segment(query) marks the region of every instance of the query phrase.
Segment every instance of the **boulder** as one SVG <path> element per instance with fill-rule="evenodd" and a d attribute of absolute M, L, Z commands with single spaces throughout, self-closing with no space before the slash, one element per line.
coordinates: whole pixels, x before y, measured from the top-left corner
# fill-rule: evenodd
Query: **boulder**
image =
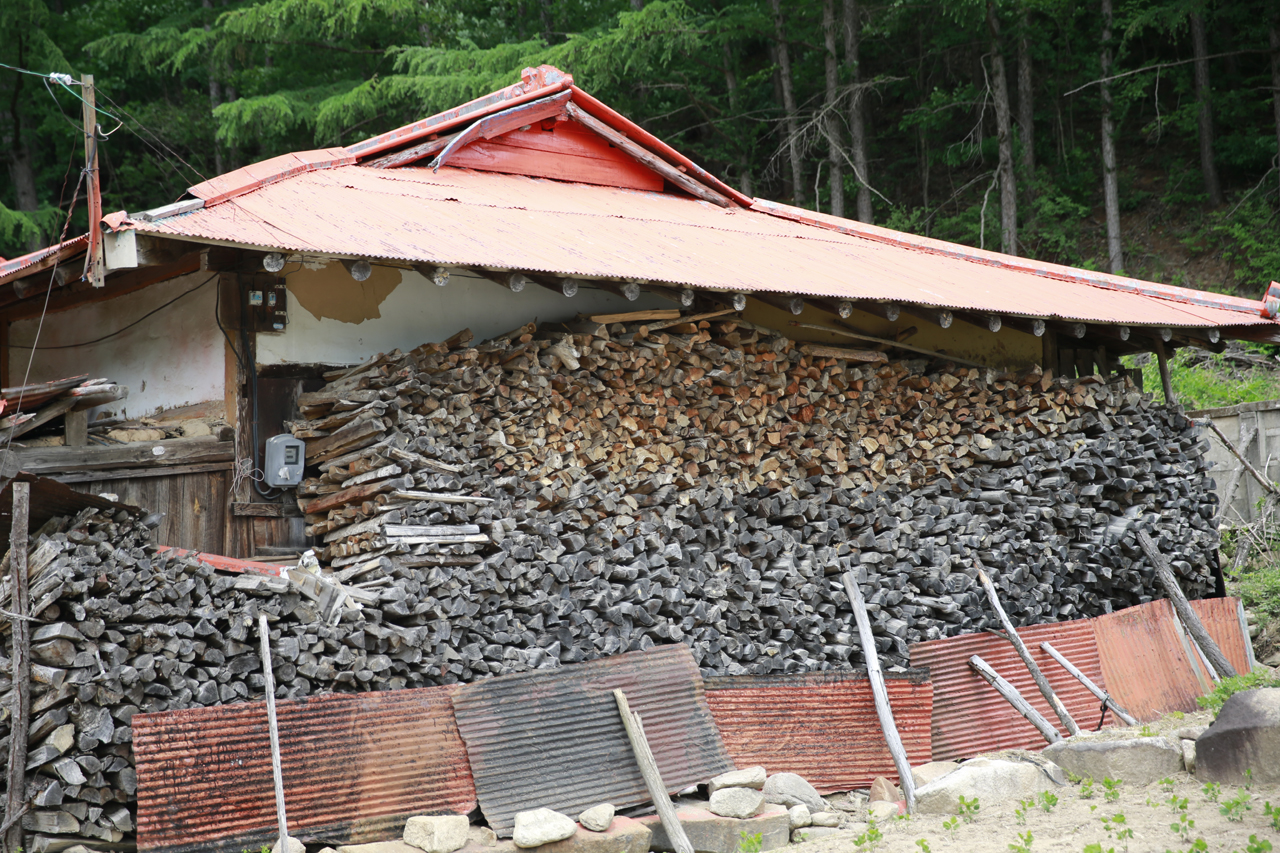
<path fill-rule="evenodd" d="M 789 820 L 789 824 L 792 829 L 803 828 L 811 825 L 812 821 L 810 812 L 807 806 L 801 804 L 792 807 L 788 810 Z"/>
<path fill-rule="evenodd" d="M 407 820 L 402 839 L 408 844 L 429 853 L 453 853 L 465 845 L 468 839 L 469 819 L 462 815 L 433 815 L 429 816 L 412 816 Z"/>
<path fill-rule="evenodd" d="M 960 763 L 954 771 L 916 790 L 917 811 L 922 814 L 957 814 L 960 795 L 969 799 L 977 797 L 980 805 L 1026 798 L 1060 786 L 1043 768 L 1030 763 L 977 758 Z"/>
<path fill-rule="evenodd" d="M 809 807 L 810 811 L 823 811 L 827 808 L 825 802 L 815 788 L 799 775 L 792 773 L 777 773 L 768 777 L 763 788 L 764 795 L 767 802 L 788 807 L 802 803 Z"/>
<path fill-rule="evenodd" d="M 870 788 L 870 801 L 888 801 L 895 802 L 903 797 L 902 790 L 884 777 L 875 777 L 872 782 Z"/>
<path fill-rule="evenodd" d="M 272 846 L 271 853 L 306 853 L 305 846 L 300 840 L 291 836 L 286 836 L 284 850 L 280 850 L 280 841 L 278 837 L 276 841 Z"/>
<path fill-rule="evenodd" d="M 955 770 L 958 765 L 954 762 L 935 761 L 912 768 L 913 781 L 917 789 L 938 779 Z"/>
<path fill-rule="evenodd" d="M 811 822 L 811 826 L 820 827 L 838 827 L 841 825 L 842 817 L 839 813 L 828 811 L 822 812 L 812 813 L 810 817 Z"/>
<path fill-rule="evenodd" d="M 1280 784 L 1280 688 L 1265 688 L 1239 692 L 1228 698 L 1212 725 L 1195 741 L 1196 775 L 1198 779 L 1229 784 L 1245 784 L 1244 770 L 1252 770 L 1252 782 L 1267 785 Z"/>
<path fill-rule="evenodd" d="M 879 800 L 870 802 L 868 806 L 867 812 L 869 819 L 873 819 L 878 823 L 882 823 L 891 819 L 897 816 L 901 813 L 901 808 L 899 802 Z"/>
<path fill-rule="evenodd" d="M 742 820 L 715 815 L 704 807 L 681 805 L 676 808 L 677 817 L 697 853 L 738 853 L 743 833 L 748 837 L 760 834 L 761 852 L 785 847 L 789 843 L 790 831 L 788 810 L 781 805 L 766 804 L 755 817 Z M 652 831 L 651 850 L 669 853 L 674 849 L 657 815 L 648 815 L 636 819 Z"/>
<path fill-rule="evenodd" d="M 762 765 L 723 773 L 711 779 L 708 784 L 709 794 L 713 794 L 719 789 L 732 787 L 749 788 L 759 790 L 763 789 L 767 778 L 766 770 Z"/>
<path fill-rule="evenodd" d="M 537 849 L 537 853 L 646 853 L 649 849 L 652 833 L 648 827 L 636 820 L 616 815 L 604 832 L 579 832 L 563 840 L 543 845 Z"/>
<path fill-rule="evenodd" d="M 751 788 L 732 787 L 721 788 L 711 795 L 708 810 L 719 816 L 742 819 L 753 817 L 764 804 L 764 795 L 759 791 Z"/>
<path fill-rule="evenodd" d="M 604 832 L 608 830 L 614 818 L 616 811 L 614 806 L 609 803 L 602 803 L 580 813 L 578 821 L 583 828 L 596 832 Z"/>
<path fill-rule="evenodd" d="M 1132 739 L 1103 741 L 1091 739 L 1068 738 L 1045 748 L 1041 754 L 1068 772 L 1099 781 L 1110 778 L 1136 786 L 1143 786 L 1181 772 L 1183 768 L 1181 743 L 1162 737 L 1142 737 Z"/>
<path fill-rule="evenodd" d="M 532 848 L 569 838 L 577 831 L 577 823 L 567 816 L 546 808 L 520 812 L 515 815 L 513 841 L 520 848 Z"/>
<path fill-rule="evenodd" d="M 336 853 L 420 853 L 420 850 L 406 843 L 401 839 L 355 844 L 341 845 L 336 848 Z"/>

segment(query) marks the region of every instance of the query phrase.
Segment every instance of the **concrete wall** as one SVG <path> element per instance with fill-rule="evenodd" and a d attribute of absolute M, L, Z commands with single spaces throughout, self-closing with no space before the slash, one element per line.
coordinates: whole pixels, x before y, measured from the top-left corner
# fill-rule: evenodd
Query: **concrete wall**
<path fill-rule="evenodd" d="M 1192 417 L 1209 417 L 1257 469 L 1273 481 L 1280 477 L 1280 399 L 1187 413 Z M 1261 486 L 1228 451 L 1211 431 L 1205 430 L 1205 436 L 1211 446 L 1206 456 L 1215 463 L 1210 475 L 1216 480 L 1218 499 L 1226 504 L 1221 514 L 1221 520 L 1231 523 L 1248 522 L 1256 517 L 1258 504 L 1264 494 Z"/>

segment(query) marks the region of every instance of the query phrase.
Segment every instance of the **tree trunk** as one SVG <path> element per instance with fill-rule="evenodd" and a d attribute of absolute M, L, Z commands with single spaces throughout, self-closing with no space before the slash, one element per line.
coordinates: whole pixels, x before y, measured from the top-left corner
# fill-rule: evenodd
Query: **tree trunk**
<path fill-rule="evenodd" d="M 1112 101 L 1109 84 L 1104 81 L 1101 85 L 1102 119 L 1101 135 L 1104 187 L 1104 197 L 1108 254 L 1108 268 L 1111 273 L 1118 275 L 1124 268 L 1120 227 L 1115 130 L 1112 119 Z M 1101 76 L 1105 80 L 1111 73 L 1111 53 L 1110 49 L 1112 17 L 1112 0 L 1101 0 L 1101 7 L 1103 28 L 1102 33 Z"/>
<path fill-rule="evenodd" d="M 215 61 L 211 56 L 208 66 L 208 89 L 211 115 L 222 102 L 222 89 L 216 73 L 217 65 Z M 225 166 L 222 148 L 215 138 L 213 142 L 214 152 L 214 168 L 215 174 L 220 175 L 225 172 Z M 206 9 L 213 9 L 212 0 L 202 0 L 202 7 Z M 211 24 L 207 23 L 203 26 L 206 31 L 211 31 Z"/>
<path fill-rule="evenodd" d="M 996 117 L 999 158 L 998 170 L 1000 189 L 1001 227 L 1001 251 L 1006 254 L 1017 255 L 1017 188 L 1013 165 L 1011 122 L 1011 114 L 1004 62 L 1001 50 L 999 27 L 992 0 L 987 1 L 987 21 L 991 38 L 992 68 L 992 86 Z"/>
<path fill-rule="evenodd" d="M 1034 197 L 1034 173 L 1035 167 L 1034 144 L 1034 104 L 1032 72 L 1032 63 L 1029 44 L 1030 18 L 1029 11 L 1024 7 L 1021 16 L 1017 46 L 1018 123 L 1021 144 L 1020 162 L 1024 201 L 1029 203 Z"/>
<path fill-rule="evenodd" d="M 1269 29 L 1272 94 L 1273 98 L 1273 109 L 1277 142 L 1277 166 L 1280 167 L 1280 16 L 1273 18 Z"/>
<path fill-rule="evenodd" d="M 9 142 L 9 170 L 15 193 L 16 211 L 34 214 L 38 208 L 38 197 L 35 174 L 23 127 L 20 100 L 25 77 L 15 73 L 13 94 L 10 103 L 10 117 L 12 129 L 12 138 Z M 33 232 L 24 239 L 24 247 L 27 252 L 33 252 L 42 248 L 44 242 L 39 232 Z M 17 41 L 18 49 L 17 54 L 20 67 L 26 67 L 25 40 L 19 37 Z"/>
<path fill-rule="evenodd" d="M 857 0 L 844 0 L 843 8 L 845 49 L 845 60 L 851 69 L 850 80 L 855 86 L 850 102 L 849 115 L 851 134 L 851 155 L 855 177 L 858 182 L 856 201 L 856 220 L 869 224 L 873 222 L 871 191 L 868 184 L 868 159 L 862 93 L 857 87 L 862 81 L 859 57 L 860 27 L 859 7 Z"/>
<path fill-rule="evenodd" d="M 824 123 L 828 144 L 830 211 L 833 216 L 844 217 L 843 162 L 842 137 L 839 119 L 837 115 L 839 78 L 834 0 L 823 0 L 823 22 L 825 57 L 825 119 Z"/>
<path fill-rule="evenodd" d="M 740 113 L 740 102 L 739 87 L 734 68 L 734 56 L 727 41 L 722 44 L 725 79 L 731 111 L 736 118 Z M 742 144 L 739 148 L 738 161 L 738 179 L 741 191 L 748 196 L 754 196 L 749 147 Z"/>
<path fill-rule="evenodd" d="M 1214 141 L 1210 82 L 1209 77 L 1207 41 L 1202 13 L 1197 12 L 1190 15 L 1190 21 L 1194 55 L 1194 72 L 1196 96 L 1198 104 L 1198 130 L 1200 154 L 1204 184 L 1211 205 L 1220 207 L 1224 202 L 1213 154 Z"/>
<path fill-rule="evenodd" d="M 791 173 L 793 203 L 799 207 L 805 206 L 803 174 L 801 159 L 797 109 L 795 101 L 789 49 L 786 39 L 780 0 L 771 0 L 771 6 L 773 11 L 780 86 L 785 114 L 786 141 Z"/>

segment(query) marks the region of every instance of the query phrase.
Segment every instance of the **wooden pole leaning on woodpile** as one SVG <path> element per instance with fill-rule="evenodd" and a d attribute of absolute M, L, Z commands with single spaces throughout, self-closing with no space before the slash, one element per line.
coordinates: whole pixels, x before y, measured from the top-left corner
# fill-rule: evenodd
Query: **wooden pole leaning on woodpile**
<path fill-rule="evenodd" d="M 1080 730 L 1063 703 L 1058 697 L 1032 657 L 1000 603 L 995 587 L 984 571 L 979 568 L 978 575 L 990 602 L 1010 641 L 1027 668 L 1041 693 L 1071 736 L 1079 734 Z"/>
<path fill-rule="evenodd" d="M 1138 540 L 1143 550 L 1155 568 L 1157 576 L 1176 612 L 1191 636 L 1198 644 L 1214 670 L 1223 678 L 1234 677 L 1237 673 L 1190 605 L 1179 584 L 1170 565 L 1145 530 L 1138 530 Z"/>
<path fill-rule="evenodd" d="M 899 782 L 906 800 L 908 815 L 915 812 L 915 789 L 910 764 L 894 720 L 865 604 L 855 576 L 851 571 L 841 576 L 855 616 L 867 667 L 868 677 L 871 684 L 875 706 L 882 730 L 899 776 Z"/>
<path fill-rule="evenodd" d="M 7 791 L 4 840 L 6 850 L 12 853 L 25 848 L 20 817 L 26 806 L 26 772 L 31 695 L 30 677 L 31 661 L 28 586 L 28 524 L 30 500 L 30 483 L 14 481 L 12 485 L 12 512 L 9 559 L 13 575 L 11 676 L 14 696 L 11 713 L 7 773 Z"/>
<path fill-rule="evenodd" d="M 1106 706 L 1111 710 L 1116 717 L 1129 726 L 1137 725 L 1137 720 L 1120 706 L 1114 700 L 1107 692 L 1097 685 L 1048 642 L 1040 643 L 1040 648 L 1048 654 Z"/>
<path fill-rule="evenodd" d="M 1034 726 L 1050 744 L 1063 740 L 1061 734 L 1037 711 L 1027 701 L 1014 686 L 1002 677 L 978 655 L 972 655 L 969 660 L 969 666 L 984 679 L 1016 710 Z"/>
<path fill-rule="evenodd" d="M 647 741 L 640 716 L 630 710 L 628 701 L 622 689 L 614 689 L 613 693 L 633 752 L 651 798 L 658 813 L 662 825 L 676 853 L 694 853 L 694 848 L 678 819 L 676 812 L 662 779 L 655 760 Z"/>
<path fill-rule="evenodd" d="M 275 685 L 270 650 L 270 636 L 266 613 L 259 613 L 259 626 L 265 683 L 264 687 L 268 713 L 269 730 L 272 758 L 272 767 L 278 825 L 278 853 L 288 853 L 288 834 L 282 773 L 282 765 L 278 725 L 275 702 Z"/>

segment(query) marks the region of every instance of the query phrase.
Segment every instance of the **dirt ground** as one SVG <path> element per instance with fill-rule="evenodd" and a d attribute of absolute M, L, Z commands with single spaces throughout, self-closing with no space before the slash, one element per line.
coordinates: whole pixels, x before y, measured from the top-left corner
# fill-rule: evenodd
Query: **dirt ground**
<path fill-rule="evenodd" d="M 1249 790 L 1223 785 L 1214 802 L 1201 783 L 1185 772 L 1175 776 L 1171 784 L 1152 783 L 1144 788 L 1121 783 L 1116 800 L 1109 801 L 1100 779 L 1094 782 L 1092 794 L 1077 781 L 1056 791 L 1058 802 L 1047 811 L 1040 803 L 1018 816 L 1018 802 L 982 803 L 970 823 L 960 819 L 953 829 L 943 827 L 949 816 L 929 815 L 896 818 L 877 827 L 884 837 L 872 846 L 868 838 L 858 845 L 859 830 L 847 831 L 788 848 L 791 853 L 853 853 L 859 850 L 881 853 L 970 853 L 976 851 L 1023 853 L 1024 833 L 1030 833 L 1029 853 L 1080 853 L 1099 843 L 1101 853 L 1159 853 L 1190 850 L 1256 852 L 1271 849 L 1261 843 L 1268 840 L 1280 853 L 1280 831 L 1263 812 L 1266 801 L 1280 810 L 1280 786 L 1255 785 Z M 1183 726 L 1208 724 L 1212 715 L 1201 713 L 1167 717 L 1145 728 L 1149 733 L 1168 734 Z M 1237 807 L 1234 821 L 1221 813 L 1223 805 L 1241 795 L 1248 795 L 1247 808 Z M 1194 825 L 1184 838 L 1170 827 L 1184 814 Z M 1116 729 L 1112 734 L 1116 737 L 1142 737 L 1142 729 Z M 1123 825 L 1116 825 L 1113 817 L 1123 815 Z M 1250 836 L 1256 836 L 1258 846 L 1250 847 Z M 1120 837 L 1127 830 L 1132 830 L 1132 838 Z M 1192 846 L 1200 838 L 1207 846 Z M 1113 821 L 1110 830 L 1104 819 Z"/>

